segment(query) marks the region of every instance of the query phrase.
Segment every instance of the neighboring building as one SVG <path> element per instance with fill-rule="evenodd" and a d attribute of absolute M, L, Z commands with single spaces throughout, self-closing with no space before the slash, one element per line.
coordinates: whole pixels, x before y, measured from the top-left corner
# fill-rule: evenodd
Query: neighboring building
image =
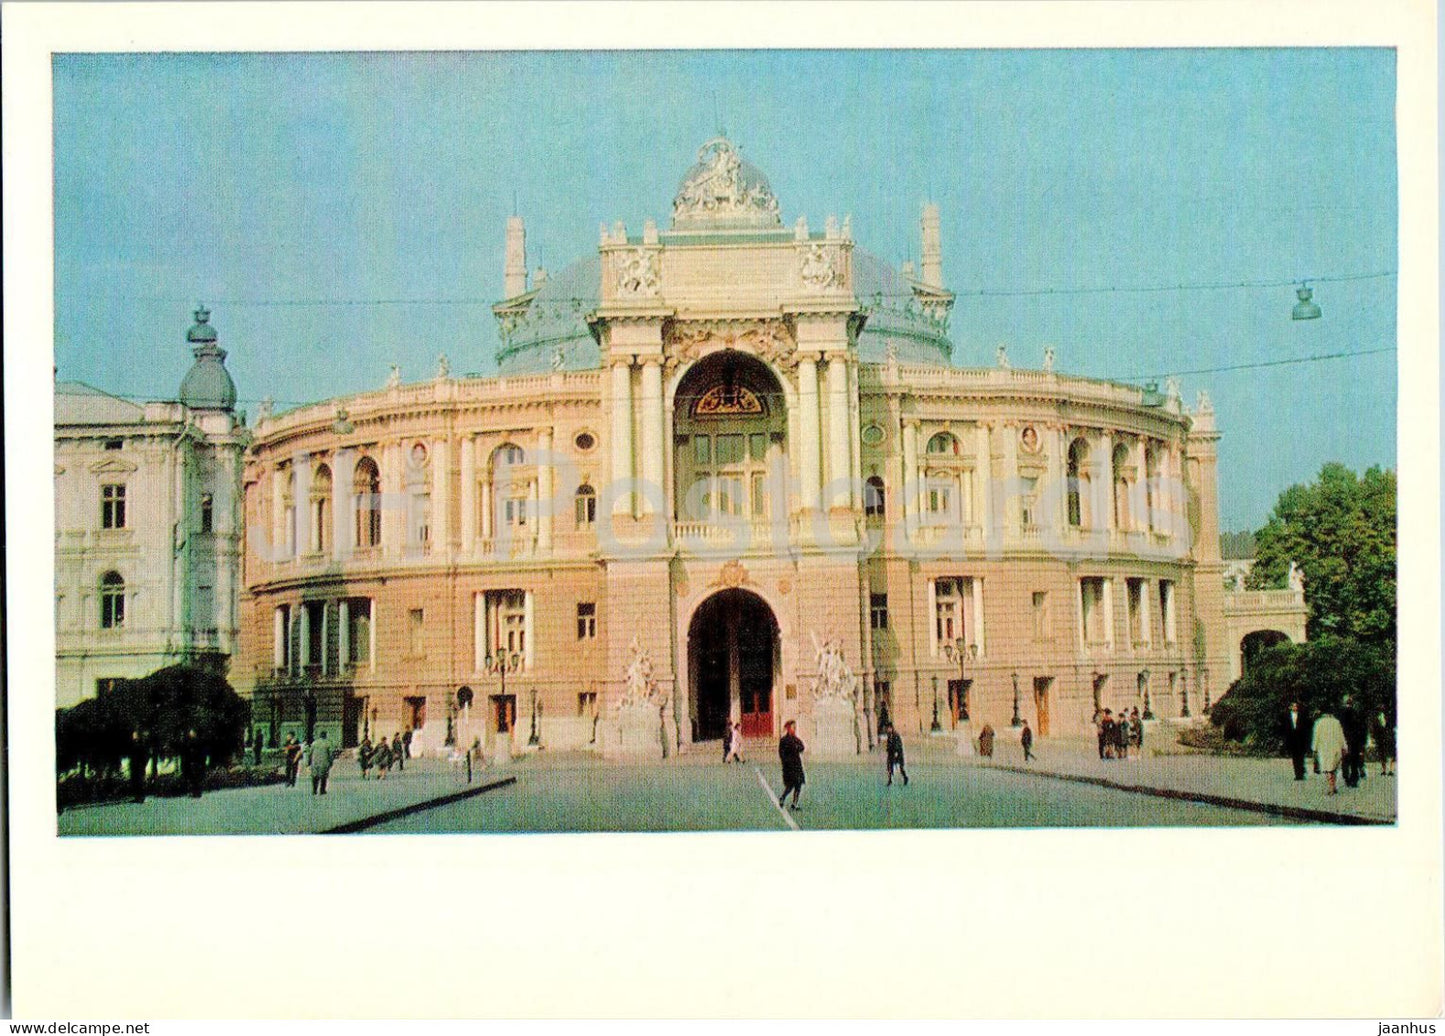
<path fill-rule="evenodd" d="M 1230 680 L 1216 497 L 1216 426 L 1207 398 L 1190 414 L 1177 395 L 1064 375 L 1011 368 L 1001 348 L 993 367 L 952 367 L 937 208 L 923 209 L 920 268 L 896 271 L 855 244 L 849 221 L 785 226 L 768 181 L 723 138 L 707 143 L 674 198 L 671 229 L 603 227 L 597 253 L 529 286 L 522 220 L 508 222 L 498 377 L 451 377 L 444 358 L 435 379 L 317 404 L 261 420 L 245 466 L 245 516 L 249 526 L 237 685 L 254 697 L 253 722 L 275 740 L 318 723 L 347 745 L 369 732 L 414 728 L 421 747 L 480 738 L 489 751 L 619 745 L 617 707 L 634 683 L 657 687 L 668 750 L 717 737 L 732 718 L 750 735 L 772 737 L 793 717 L 809 739 L 820 665 L 857 680 L 857 740 L 866 749 L 882 707 L 905 733 L 1009 726 L 1017 713 L 1043 737 L 1083 733 L 1097 708 L 1139 707 L 1162 719 L 1193 715 Z"/>
<path fill-rule="evenodd" d="M 246 432 L 235 413 L 235 390 L 204 308 L 187 335 L 197 359 L 181 384 L 179 401 L 136 404 L 76 382 L 55 384 L 55 542 L 56 701 L 61 708 L 104 691 L 113 680 L 138 677 L 179 661 L 195 661 L 223 668 L 236 650 L 241 526 L 239 487 Z"/>
<path fill-rule="evenodd" d="M 1222 533 L 1221 540 L 1225 586 L 1224 611 L 1230 649 L 1230 681 L 1241 678 L 1255 652 L 1287 640 L 1298 644 L 1306 639 L 1307 608 L 1304 597 L 1303 578 L 1292 564 L 1283 589 L 1246 590 L 1246 584 L 1255 562 L 1256 545 L 1252 532 Z"/>

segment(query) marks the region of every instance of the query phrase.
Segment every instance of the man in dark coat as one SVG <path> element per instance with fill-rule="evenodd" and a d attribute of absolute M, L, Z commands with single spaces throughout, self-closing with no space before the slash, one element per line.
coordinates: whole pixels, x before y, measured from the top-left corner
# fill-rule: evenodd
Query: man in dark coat
<path fill-rule="evenodd" d="M 1302 710 L 1300 702 L 1293 701 L 1282 724 L 1285 745 L 1292 762 L 1295 781 L 1303 781 L 1306 775 L 1305 760 L 1309 751 L 1312 727 Z"/>
<path fill-rule="evenodd" d="M 286 785 L 294 787 L 296 783 L 303 751 L 302 747 L 293 734 L 288 734 L 283 748 L 286 768 Z"/>
<path fill-rule="evenodd" d="M 1026 762 L 1033 758 L 1031 751 L 1033 743 L 1033 733 L 1026 719 L 1022 723 L 1022 728 L 1020 737 L 1020 741 L 1023 752 L 1023 757 Z"/>
<path fill-rule="evenodd" d="M 190 796 L 194 798 L 201 798 L 204 781 L 205 765 L 205 752 L 204 747 L 198 737 L 196 730 L 192 728 L 188 730 L 181 747 L 181 765 L 184 782 Z"/>
<path fill-rule="evenodd" d="M 145 771 L 149 761 L 149 749 L 145 732 L 135 728 L 132 733 L 129 748 L 129 767 L 128 772 L 131 795 L 134 802 L 143 803 L 145 798 Z"/>
<path fill-rule="evenodd" d="M 403 734 L 402 739 L 404 753 L 404 757 L 409 759 L 412 755 L 411 751 L 411 747 L 413 739 L 413 731 L 409 726 Z"/>
<path fill-rule="evenodd" d="M 1104 709 L 1099 725 L 1098 736 L 1099 759 L 1113 758 L 1115 735 L 1115 725 L 1110 709 Z"/>
<path fill-rule="evenodd" d="M 784 788 L 778 803 L 781 809 L 790 790 L 793 796 L 791 808 L 796 810 L 805 778 L 802 755 L 805 750 L 804 744 L 795 733 L 796 721 L 790 720 L 785 723 L 785 732 L 779 744 L 779 751 Z"/>
<path fill-rule="evenodd" d="M 890 724 L 885 728 L 886 740 L 887 784 L 891 786 L 893 782 L 893 772 L 896 765 L 901 775 L 904 786 L 908 786 L 909 780 L 905 766 L 904 750 L 902 740 L 896 729 Z"/>
<path fill-rule="evenodd" d="M 392 751 L 393 762 L 399 771 L 403 771 L 406 754 L 406 749 L 401 735 L 399 732 L 394 735 L 391 747 Z"/>
<path fill-rule="evenodd" d="M 1347 787 L 1356 787 L 1364 777 L 1364 755 L 1368 733 L 1367 722 L 1363 710 L 1358 703 L 1347 696 L 1344 702 L 1340 718 L 1344 729 L 1347 744 L 1343 763 L 1342 772 Z"/>

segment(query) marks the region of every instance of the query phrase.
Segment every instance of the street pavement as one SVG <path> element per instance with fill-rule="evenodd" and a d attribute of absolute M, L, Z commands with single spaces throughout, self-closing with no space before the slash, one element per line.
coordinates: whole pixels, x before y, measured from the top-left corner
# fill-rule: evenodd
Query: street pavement
<path fill-rule="evenodd" d="M 57 820 L 61 835 L 319 833 L 347 825 L 378 833 L 653 831 L 762 831 L 1003 827 L 1249 826 L 1298 823 L 1393 822 L 1395 779 L 1373 771 L 1361 787 L 1327 798 L 1321 776 L 1294 782 L 1288 761 L 1163 754 L 1101 762 L 1091 742 L 1057 739 L 1036 744 L 1038 760 L 1025 763 L 1018 743 L 1001 736 L 993 759 L 957 755 L 952 737 L 922 737 L 906 740 L 911 784 L 887 786 L 881 752 L 839 762 L 807 761 L 808 780 L 798 812 L 778 809 L 779 774 L 775 747 L 770 741 L 747 745 L 744 764 L 723 765 L 709 745 L 657 764 L 610 762 L 585 753 L 536 753 L 478 771 L 468 786 L 464 768 L 439 759 L 416 759 L 384 781 L 361 781 L 353 759 L 339 759 L 326 797 L 313 796 L 304 770 L 295 789 L 280 785 L 209 792 L 202 798 L 148 799 L 144 804 L 118 803 L 66 811 Z M 506 777 L 516 782 L 456 799 Z"/>

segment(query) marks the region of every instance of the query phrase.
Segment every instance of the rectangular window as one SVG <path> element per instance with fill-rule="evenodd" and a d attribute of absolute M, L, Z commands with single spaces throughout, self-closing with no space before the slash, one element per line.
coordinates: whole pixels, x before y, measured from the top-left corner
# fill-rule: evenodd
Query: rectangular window
<path fill-rule="evenodd" d="M 408 657 L 418 658 L 424 656 L 425 652 L 424 639 L 424 609 L 408 609 Z"/>
<path fill-rule="evenodd" d="M 1149 638 L 1149 631 L 1147 621 L 1146 605 L 1147 582 L 1140 578 L 1128 578 L 1126 582 L 1126 590 L 1129 632 L 1131 644 L 1138 646 L 1147 645 Z"/>
<path fill-rule="evenodd" d="M 597 692 L 578 692 L 578 708 L 577 715 L 580 717 L 587 717 L 595 715 L 597 708 Z"/>
<path fill-rule="evenodd" d="M 279 605 L 274 612 L 273 649 L 273 668 L 279 672 L 290 668 L 292 655 L 291 644 L 291 609 L 289 605 Z"/>
<path fill-rule="evenodd" d="M 716 463 L 719 465 L 738 464 L 743 462 L 745 438 L 742 434 L 725 434 L 716 437 Z"/>
<path fill-rule="evenodd" d="M 124 529 L 126 525 L 126 486 L 122 484 L 104 484 L 102 488 L 102 528 L 107 530 Z"/>
<path fill-rule="evenodd" d="M 743 504 L 743 488 L 741 476 L 723 475 L 716 478 L 714 509 L 717 514 L 737 517 L 742 514 Z M 719 436 L 719 442 L 727 436 Z"/>
<path fill-rule="evenodd" d="M 952 483 L 937 481 L 930 481 L 928 492 L 928 510 L 935 514 L 949 514 L 952 510 Z"/>
<path fill-rule="evenodd" d="M 212 533 L 214 522 L 214 506 L 212 493 L 202 493 L 200 503 L 200 532 L 205 533 Z"/>
<path fill-rule="evenodd" d="M 1174 582 L 1169 580 L 1159 580 L 1160 612 L 1162 622 L 1164 639 L 1166 643 L 1172 645 L 1177 642 L 1177 625 L 1174 586 Z"/>
<path fill-rule="evenodd" d="M 1043 591 L 1035 591 L 1032 595 L 1033 640 L 1042 641 L 1049 639 L 1049 626 L 1048 593 Z"/>
<path fill-rule="evenodd" d="M 107 451 L 119 451 L 123 449 L 123 439 L 119 438 L 109 438 L 104 441 L 103 448 Z"/>
<path fill-rule="evenodd" d="M 935 588 L 935 628 L 937 643 L 940 649 L 944 644 L 952 644 L 964 636 L 962 617 L 963 580 L 951 578 L 937 580 Z"/>
<path fill-rule="evenodd" d="M 589 488 L 586 492 L 579 490 L 575 499 L 575 516 L 576 524 L 579 529 L 591 526 L 596 522 L 596 494 Z"/>
<path fill-rule="evenodd" d="M 596 606 L 594 602 L 582 602 L 577 604 L 577 639 L 582 640 L 596 639 Z"/>
<path fill-rule="evenodd" d="M 766 518 L 768 513 L 768 499 L 766 475 L 762 473 L 754 473 L 751 477 L 751 515 L 756 518 Z"/>
<path fill-rule="evenodd" d="M 694 454 L 694 463 L 701 465 L 711 464 L 711 440 L 709 436 L 699 435 L 693 438 Z"/>
<path fill-rule="evenodd" d="M 348 664 L 354 666 L 371 664 L 371 634 L 373 601 L 368 598 L 349 598 L 347 602 L 347 640 L 346 657 Z"/>
<path fill-rule="evenodd" d="M 412 505 L 412 537 L 411 542 L 415 545 L 428 549 L 430 545 L 431 500 L 429 493 L 418 493 L 413 496 Z"/>
<path fill-rule="evenodd" d="M 527 500 L 522 497 L 509 497 L 503 501 L 503 516 L 505 524 L 514 528 L 524 528 L 527 523 Z"/>
<path fill-rule="evenodd" d="M 303 641 L 306 667 L 321 668 L 324 656 L 325 616 L 325 601 L 310 601 L 303 604 L 305 621 Z"/>
<path fill-rule="evenodd" d="M 526 593 L 520 590 L 487 591 L 487 603 L 492 623 L 488 638 L 491 655 L 507 655 L 509 663 L 514 655 L 519 666 L 526 657 L 527 632 Z"/>
<path fill-rule="evenodd" d="M 124 627 L 125 609 L 124 584 L 102 586 L 101 594 L 101 626 L 105 629 L 118 629 Z"/>
<path fill-rule="evenodd" d="M 1037 525 L 1037 478 L 1030 478 L 1026 477 L 1020 479 L 1021 510 L 1021 523 L 1023 527 L 1028 528 Z"/>
<path fill-rule="evenodd" d="M 767 460 L 768 436 L 764 433 L 752 433 L 749 437 L 751 459 L 755 462 L 761 463 Z"/>
<path fill-rule="evenodd" d="M 888 626 L 888 598 L 886 593 L 871 593 L 870 598 L 870 627 L 874 630 L 886 630 Z"/>
<path fill-rule="evenodd" d="M 1080 580 L 1082 613 L 1081 620 L 1085 643 L 1097 645 L 1107 642 L 1107 631 L 1105 611 L 1105 602 L 1106 580 L 1098 577 L 1085 577 Z"/>

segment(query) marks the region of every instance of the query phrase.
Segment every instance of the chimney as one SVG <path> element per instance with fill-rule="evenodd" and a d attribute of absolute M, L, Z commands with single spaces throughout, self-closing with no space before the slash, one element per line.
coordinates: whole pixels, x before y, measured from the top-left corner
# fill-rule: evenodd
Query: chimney
<path fill-rule="evenodd" d="M 938 206 L 930 202 L 923 207 L 921 223 L 921 280 L 924 285 L 939 289 L 943 288 L 940 231 L 940 218 Z"/>
<path fill-rule="evenodd" d="M 504 297 L 509 299 L 525 293 L 527 289 L 527 269 L 525 249 L 525 231 L 522 217 L 513 216 L 508 219 L 506 229 L 506 249 L 504 279 Z"/>

